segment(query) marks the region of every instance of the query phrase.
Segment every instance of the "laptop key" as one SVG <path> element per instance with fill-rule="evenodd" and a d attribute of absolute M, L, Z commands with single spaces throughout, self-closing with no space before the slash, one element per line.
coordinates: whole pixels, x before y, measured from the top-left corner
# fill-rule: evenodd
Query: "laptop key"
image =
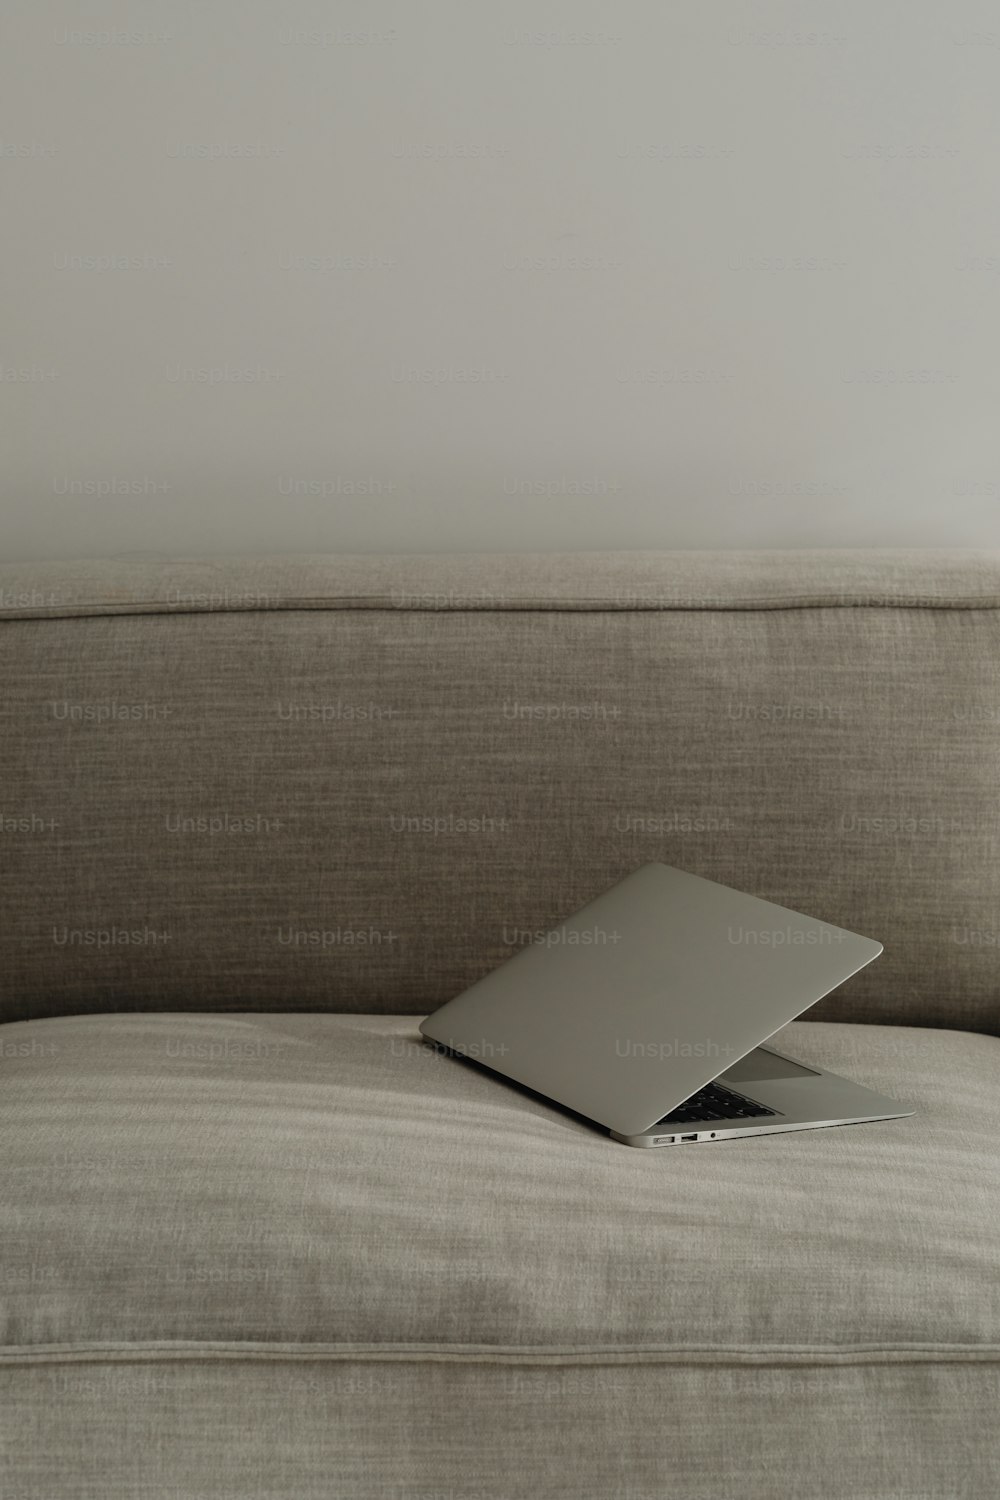
<path fill-rule="evenodd" d="M 658 1124 L 686 1124 L 713 1120 L 758 1118 L 775 1115 L 776 1112 L 718 1084 L 712 1083 L 697 1092 L 664 1117 Z"/>

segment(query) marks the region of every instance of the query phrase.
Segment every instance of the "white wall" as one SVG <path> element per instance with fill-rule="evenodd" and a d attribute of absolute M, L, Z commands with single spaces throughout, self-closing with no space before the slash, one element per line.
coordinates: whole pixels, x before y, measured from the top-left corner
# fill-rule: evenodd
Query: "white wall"
<path fill-rule="evenodd" d="M 395 0 L 335 5 L 238 0 L 98 6 L 5 0 L 0 88 L 0 185 L 3 207 L 2 556 L 24 558 L 136 552 L 1000 545 L 1000 198 L 1000 14 L 986 0 L 745 4 L 738 0 L 582 0 Z"/>

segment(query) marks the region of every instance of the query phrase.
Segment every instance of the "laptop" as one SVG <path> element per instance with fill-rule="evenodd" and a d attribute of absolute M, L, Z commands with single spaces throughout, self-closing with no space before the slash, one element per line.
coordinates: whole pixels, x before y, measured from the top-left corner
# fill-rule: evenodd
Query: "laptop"
<path fill-rule="evenodd" d="M 645 863 L 553 930 L 537 933 L 512 957 L 423 1020 L 419 1030 L 431 1041 L 586 1118 L 627 1146 L 652 1147 L 711 1142 L 790 1131 L 906 1117 L 914 1110 L 833 1073 L 795 1061 L 762 1043 L 883 952 L 881 943 L 665 864 Z"/>

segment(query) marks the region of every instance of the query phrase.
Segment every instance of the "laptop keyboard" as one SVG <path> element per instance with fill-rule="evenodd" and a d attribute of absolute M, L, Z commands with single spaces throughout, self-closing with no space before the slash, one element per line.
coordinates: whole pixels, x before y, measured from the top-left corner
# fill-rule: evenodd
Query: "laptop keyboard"
<path fill-rule="evenodd" d="M 776 1115 L 776 1111 L 765 1107 L 717 1083 L 710 1083 L 690 1097 L 674 1110 L 662 1118 L 657 1124 L 699 1123 L 710 1120 L 753 1118 Z"/>

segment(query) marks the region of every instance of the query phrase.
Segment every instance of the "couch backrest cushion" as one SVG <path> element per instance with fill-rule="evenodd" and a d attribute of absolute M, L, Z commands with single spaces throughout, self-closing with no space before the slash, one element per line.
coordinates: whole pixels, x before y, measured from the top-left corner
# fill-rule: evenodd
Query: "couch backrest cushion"
<path fill-rule="evenodd" d="M 10 565 L 0 569 L 0 1017 L 7 1019 L 106 1009 L 313 1010 L 426 1013 L 642 862 L 658 859 L 882 940 L 885 954 L 811 1012 L 814 1017 L 1000 1030 L 1000 554 L 918 551 L 302 557 Z"/>

